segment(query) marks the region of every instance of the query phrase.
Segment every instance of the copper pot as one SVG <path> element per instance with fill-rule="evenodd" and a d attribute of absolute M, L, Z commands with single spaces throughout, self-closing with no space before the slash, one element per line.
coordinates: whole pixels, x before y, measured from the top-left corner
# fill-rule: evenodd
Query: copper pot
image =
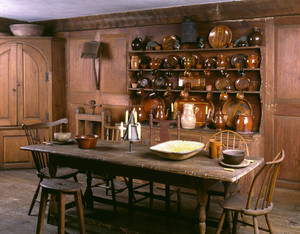
<path fill-rule="evenodd" d="M 251 133 L 253 129 L 253 122 L 254 116 L 250 114 L 239 114 L 237 115 L 236 124 L 236 131 L 239 132 L 247 133 Z"/>

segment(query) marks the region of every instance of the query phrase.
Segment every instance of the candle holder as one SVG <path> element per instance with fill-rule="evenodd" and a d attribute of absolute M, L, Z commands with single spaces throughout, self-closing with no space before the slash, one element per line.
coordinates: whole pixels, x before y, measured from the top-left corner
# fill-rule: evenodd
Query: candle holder
<path fill-rule="evenodd" d="M 205 125 L 203 129 L 206 130 L 208 130 L 209 129 L 207 125 L 209 124 L 207 122 L 208 114 L 205 114 Z"/>
<path fill-rule="evenodd" d="M 122 137 L 121 139 L 125 141 L 129 141 L 129 151 L 132 152 L 133 150 L 133 142 L 140 142 L 141 140 L 141 125 L 138 121 L 137 123 L 137 113 L 134 111 L 132 111 L 128 120 L 128 123 L 125 132 L 123 139 Z"/>

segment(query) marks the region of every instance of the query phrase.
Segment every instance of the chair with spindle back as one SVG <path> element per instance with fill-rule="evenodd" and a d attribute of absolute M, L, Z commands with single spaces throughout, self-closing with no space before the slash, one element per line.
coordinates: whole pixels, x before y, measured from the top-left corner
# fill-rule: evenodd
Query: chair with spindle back
<path fill-rule="evenodd" d="M 248 194 L 236 194 L 226 199 L 223 205 L 223 212 L 219 224 L 218 228 L 217 233 L 220 233 L 227 213 L 234 213 L 233 226 L 232 234 L 237 232 L 237 226 L 238 222 L 242 223 L 246 225 L 254 227 L 254 233 L 259 233 L 259 230 L 263 230 L 268 232 L 273 233 L 273 232 L 269 218 L 269 214 L 273 207 L 272 199 L 279 168 L 281 164 L 285 157 L 284 150 L 281 150 L 273 160 L 265 163 L 263 167 L 257 172 L 252 181 Z M 239 220 L 238 219 L 238 213 L 248 216 L 253 216 L 253 224 Z M 268 229 L 259 226 L 258 223 L 257 217 L 263 215 L 264 215 L 267 223 Z M 257 189 L 260 182 L 260 189 L 258 195 L 254 197 L 254 188 Z"/>
<path fill-rule="evenodd" d="M 221 151 L 227 149 L 236 149 L 245 150 L 245 155 L 249 157 L 249 151 L 248 146 L 244 138 L 239 134 L 233 131 L 229 130 L 223 130 L 211 136 L 209 140 L 212 139 L 215 139 L 221 142 L 221 147 L 222 147 Z M 224 197 L 225 195 L 225 188 L 222 182 L 218 182 L 208 188 L 207 192 L 208 196 L 206 209 L 207 213 L 209 209 L 211 196 L 219 196 Z M 232 194 L 240 191 L 240 187 L 239 185 L 235 183 L 231 185 L 230 189 L 230 193 Z M 207 151 L 209 146 L 209 141 L 208 141 L 206 145 L 204 150 Z"/>
<path fill-rule="evenodd" d="M 135 203 L 148 198 L 150 199 L 150 207 L 152 208 L 154 199 L 161 200 L 165 202 L 165 208 L 167 215 L 167 221 L 169 221 L 170 211 L 170 207 L 171 203 L 176 203 L 178 212 L 179 214 L 181 207 L 180 208 L 181 198 L 181 192 L 180 188 L 170 188 L 171 185 L 165 184 L 165 195 L 158 195 L 154 193 L 154 186 L 152 181 L 148 182 L 140 186 L 132 187 L 132 179 L 129 179 L 130 191 L 132 191 L 132 195 L 143 195 L 142 199 L 135 198 Z M 167 142 L 170 138 L 169 129 L 171 124 L 175 124 L 177 129 L 177 140 L 180 140 L 180 116 L 178 112 L 176 120 L 163 120 L 153 119 L 153 115 L 152 110 L 150 110 L 149 119 L 150 144 L 150 145 L 154 145 L 153 138 L 154 140 L 153 128 L 153 124 L 156 123 L 159 127 L 159 143 Z M 149 192 L 140 192 L 139 189 L 146 186 L 149 186 Z M 171 195 L 176 192 L 177 198 L 176 200 L 171 200 Z"/>
<path fill-rule="evenodd" d="M 29 125 L 25 124 L 21 125 L 25 132 L 27 139 L 29 145 L 46 143 L 50 143 L 53 138 L 53 132 L 56 132 L 58 127 L 60 132 L 62 129 L 62 124 L 68 123 L 68 119 L 64 118 L 53 122 L 40 123 Z M 46 178 L 51 178 L 48 167 L 49 161 L 49 155 L 45 153 L 36 152 L 32 151 L 33 160 L 37 171 L 37 175 L 40 180 L 33 197 L 28 214 L 29 216 L 31 213 L 38 196 L 40 189 L 40 183 Z M 77 174 L 79 170 L 65 167 L 58 167 L 55 179 L 56 178 L 64 179 L 73 178 L 77 183 Z"/>

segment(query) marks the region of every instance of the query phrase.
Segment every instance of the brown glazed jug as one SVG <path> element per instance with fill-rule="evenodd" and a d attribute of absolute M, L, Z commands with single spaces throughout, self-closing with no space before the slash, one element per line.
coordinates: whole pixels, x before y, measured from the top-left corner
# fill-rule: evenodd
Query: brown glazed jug
<path fill-rule="evenodd" d="M 250 68 L 257 68 L 259 67 L 260 57 L 257 55 L 251 54 L 253 55 L 248 55 L 247 57 L 246 64 L 247 62 L 247 67 Z"/>
<path fill-rule="evenodd" d="M 222 54 L 218 54 L 220 55 L 217 55 L 217 59 L 216 64 L 217 68 L 226 68 L 228 64 L 229 61 L 227 56 Z"/>
<path fill-rule="evenodd" d="M 223 130 L 223 129 L 226 125 L 227 119 L 227 115 L 222 113 L 222 111 L 220 110 L 218 110 L 215 115 L 215 117 L 212 121 L 214 125 L 215 126 L 217 131 L 219 131 Z"/>
<path fill-rule="evenodd" d="M 262 33 L 258 27 L 254 27 L 253 31 L 248 35 L 248 41 L 251 47 L 252 46 L 258 46 L 262 45 L 263 41 L 263 37 Z"/>
<path fill-rule="evenodd" d="M 147 119 L 147 115 L 143 105 L 135 105 L 133 106 L 132 107 L 132 112 L 134 109 L 137 113 L 138 122 L 142 123 L 143 122 Z"/>
<path fill-rule="evenodd" d="M 131 45 L 133 50 L 141 50 L 142 48 L 142 38 L 141 37 L 137 37 L 132 41 Z"/>
<path fill-rule="evenodd" d="M 253 122 L 254 116 L 250 114 L 239 114 L 237 115 L 236 124 L 236 131 L 238 132 L 247 133 L 251 133 L 253 129 Z"/>

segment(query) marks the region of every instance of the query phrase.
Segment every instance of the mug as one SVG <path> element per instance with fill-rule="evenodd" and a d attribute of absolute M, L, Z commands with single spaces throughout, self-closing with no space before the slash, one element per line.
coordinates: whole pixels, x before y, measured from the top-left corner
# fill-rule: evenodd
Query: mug
<path fill-rule="evenodd" d="M 210 139 L 209 142 L 209 154 L 210 158 L 214 159 L 219 158 L 220 158 L 221 146 L 221 142 L 215 139 Z"/>

